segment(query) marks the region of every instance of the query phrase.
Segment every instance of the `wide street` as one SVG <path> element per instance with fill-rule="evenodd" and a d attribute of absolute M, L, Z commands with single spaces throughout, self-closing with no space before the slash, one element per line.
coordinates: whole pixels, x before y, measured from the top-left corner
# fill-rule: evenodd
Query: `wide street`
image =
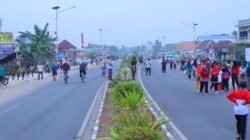
<path fill-rule="evenodd" d="M 161 66 L 160 62 L 153 62 L 152 67 L 152 76 L 146 77 L 142 71 L 141 74 L 142 81 L 148 91 L 152 97 L 161 108 L 167 115 L 169 117 L 173 119 L 173 122 L 188 139 L 193 140 L 234 140 L 236 136 L 236 131 L 235 120 L 233 110 L 233 104 L 228 101 L 226 97 L 225 97 L 227 93 L 221 93 L 217 95 L 213 92 L 209 95 L 203 95 L 196 93 L 195 88 L 195 83 L 193 79 L 189 80 L 185 74 L 179 70 L 170 70 L 168 64 L 167 69 L 167 73 L 164 77 L 161 73 Z M 250 139 L 250 125 L 248 125 L 247 139 Z"/>
<path fill-rule="evenodd" d="M 42 81 L 35 80 L 18 84 L 5 88 L 0 88 L 0 140 L 67 140 L 74 139 L 78 132 L 84 119 L 99 88 L 107 79 L 104 79 L 101 75 L 101 71 L 100 66 L 87 71 L 86 83 L 82 83 L 80 80 L 78 70 L 71 70 L 68 84 L 64 84 L 63 80 L 59 78 L 57 82 L 52 81 L 51 76 Z M 114 68 L 115 71 L 118 65 L 118 64 Z"/>

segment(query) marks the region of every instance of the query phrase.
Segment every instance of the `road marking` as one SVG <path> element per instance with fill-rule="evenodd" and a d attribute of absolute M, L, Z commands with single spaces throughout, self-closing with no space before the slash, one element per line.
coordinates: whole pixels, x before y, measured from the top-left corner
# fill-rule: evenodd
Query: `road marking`
<path fill-rule="evenodd" d="M 2 115 L 18 107 L 18 105 L 14 105 L 0 112 L 0 115 Z"/>
<path fill-rule="evenodd" d="M 83 121 L 79 131 L 78 132 L 76 138 L 75 136 L 75 140 L 80 140 L 83 135 L 84 132 L 86 128 L 88 122 L 90 118 L 91 114 L 92 113 L 97 100 L 97 98 L 99 94 L 100 93 L 103 86 L 109 82 L 105 81 L 104 81 L 99 88 L 91 105 L 85 118 Z"/>
<path fill-rule="evenodd" d="M 166 121 L 167 120 L 170 120 L 160 108 L 158 105 L 153 99 L 150 95 L 146 88 L 145 87 L 141 79 L 140 71 L 140 69 L 138 73 L 139 77 L 140 78 L 138 78 L 141 85 L 146 95 L 156 108 L 161 115 L 165 116 Z M 169 125 L 171 129 L 172 127 L 172 129 L 178 136 L 181 140 L 188 140 L 185 136 L 177 127 L 174 123 L 170 121 L 170 122 L 167 123 L 168 127 Z M 163 129 L 167 136 L 171 139 L 173 138 L 173 135 L 168 131 L 170 130 L 164 129 Z M 151 112 L 154 113 L 155 113 L 155 111 Z M 157 117 L 159 116 L 155 116 Z M 160 118 L 156 118 L 158 119 Z M 163 125 L 162 127 L 164 127 Z"/>

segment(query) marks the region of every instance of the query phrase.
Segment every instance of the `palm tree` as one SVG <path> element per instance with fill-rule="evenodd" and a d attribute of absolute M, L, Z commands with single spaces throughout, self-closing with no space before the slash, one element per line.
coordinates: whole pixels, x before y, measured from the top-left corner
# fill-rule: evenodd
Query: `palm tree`
<path fill-rule="evenodd" d="M 23 42 L 19 40 L 17 41 L 24 47 L 23 51 L 24 50 L 29 53 L 32 58 L 34 58 L 39 62 L 46 62 L 50 61 L 54 58 L 53 49 L 56 46 L 54 42 L 58 39 L 56 38 L 51 37 L 49 32 L 47 31 L 48 27 L 49 24 L 47 23 L 44 28 L 45 29 L 41 29 L 36 25 L 35 24 L 34 29 L 35 33 L 33 35 L 32 33 L 28 31 L 24 32 L 18 32 L 22 35 L 20 36 L 24 36 L 30 40 L 30 43 Z M 28 52 L 27 47 L 29 46 L 31 47 L 29 51 Z M 21 49 L 22 51 L 22 48 Z"/>

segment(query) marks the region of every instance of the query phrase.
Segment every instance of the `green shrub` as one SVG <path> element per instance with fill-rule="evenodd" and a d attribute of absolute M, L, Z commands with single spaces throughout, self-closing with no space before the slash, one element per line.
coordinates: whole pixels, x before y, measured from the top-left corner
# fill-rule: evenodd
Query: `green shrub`
<path fill-rule="evenodd" d="M 113 99 L 114 109 L 119 111 L 128 110 L 133 112 L 137 110 L 138 106 L 142 103 L 143 103 L 143 93 L 139 91 L 133 91 L 123 94 L 113 94 L 112 99 Z"/>
<path fill-rule="evenodd" d="M 139 93 L 139 92 L 143 93 L 143 92 L 140 85 L 134 81 L 125 81 L 127 82 L 122 82 L 118 83 L 118 84 L 115 88 L 115 94 L 120 94 L 124 96 L 126 93 L 135 92 Z"/>
<path fill-rule="evenodd" d="M 110 130 L 112 139 L 115 140 L 163 140 L 164 136 L 162 132 L 159 130 L 153 130 L 149 128 L 144 127 L 140 127 L 133 126 L 129 127 L 125 127 L 122 129 L 118 130 L 112 129 Z"/>

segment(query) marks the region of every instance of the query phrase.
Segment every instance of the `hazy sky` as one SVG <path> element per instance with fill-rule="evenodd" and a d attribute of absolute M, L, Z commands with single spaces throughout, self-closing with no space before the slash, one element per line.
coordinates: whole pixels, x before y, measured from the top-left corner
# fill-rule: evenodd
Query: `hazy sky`
<path fill-rule="evenodd" d="M 193 39 L 193 29 L 181 23 L 190 24 L 194 22 L 198 23 L 197 32 L 198 35 L 207 32 L 216 34 L 229 33 L 236 29 L 235 25 L 237 24 L 238 19 L 245 19 L 250 18 L 249 11 L 250 0 L 0 0 L 0 16 L 3 20 L 3 24 L 2 31 L 7 31 L 14 32 L 16 37 L 18 31 L 33 31 L 33 26 L 36 24 L 43 27 L 48 21 L 50 25 L 49 28 L 50 32 L 55 32 L 55 12 L 50 8 L 59 5 L 62 10 L 72 6 L 76 6 L 76 8 L 59 14 L 58 26 L 59 36 L 60 40 L 67 39 L 75 45 L 80 47 L 80 33 L 84 33 L 85 45 L 88 43 L 100 43 L 100 37 L 98 29 L 103 27 L 103 43 L 111 45 L 112 44 L 121 46 L 123 44 L 128 46 L 139 45 L 156 39 L 163 40 L 163 36 L 166 36 L 166 43 L 173 43 Z"/>

